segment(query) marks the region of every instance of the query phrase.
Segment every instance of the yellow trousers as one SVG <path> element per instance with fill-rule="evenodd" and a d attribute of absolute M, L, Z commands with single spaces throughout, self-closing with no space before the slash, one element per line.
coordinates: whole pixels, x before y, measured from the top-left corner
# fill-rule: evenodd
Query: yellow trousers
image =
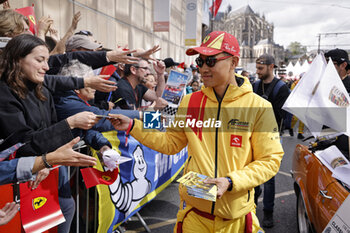
<path fill-rule="evenodd" d="M 188 206 L 184 209 L 180 209 L 177 215 L 177 222 L 174 229 L 174 233 L 178 233 L 178 228 L 179 222 L 182 222 L 182 232 L 185 233 L 245 233 L 246 221 L 245 215 L 237 219 L 229 220 L 223 219 L 219 217 L 215 216 L 215 219 L 212 220 L 202 216 L 193 211 L 190 211 L 191 207 L 192 206 Z M 262 233 L 264 232 L 260 226 L 259 221 L 254 212 L 252 210 L 251 214 L 252 218 L 252 233 Z"/>
<path fill-rule="evenodd" d="M 304 128 L 304 123 L 300 121 L 296 116 L 293 115 L 291 123 L 291 128 L 293 129 L 297 122 L 299 120 L 298 132 L 298 133 L 303 134 Z"/>

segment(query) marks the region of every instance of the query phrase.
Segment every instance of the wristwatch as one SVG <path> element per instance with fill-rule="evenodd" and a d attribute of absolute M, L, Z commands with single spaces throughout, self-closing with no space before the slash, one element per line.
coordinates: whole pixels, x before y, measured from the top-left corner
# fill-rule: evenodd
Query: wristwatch
<path fill-rule="evenodd" d="M 44 164 L 46 168 L 52 168 L 53 166 L 48 163 L 46 157 L 46 153 L 42 155 L 42 159 Z"/>
<path fill-rule="evenodd" d="M 229 186 L 227 190 L 227 191 L 231 191 L 233 187 L 233 185 L 232 181 L 230 177 L 225 177 L 228 181 L 229 182 Z"/>

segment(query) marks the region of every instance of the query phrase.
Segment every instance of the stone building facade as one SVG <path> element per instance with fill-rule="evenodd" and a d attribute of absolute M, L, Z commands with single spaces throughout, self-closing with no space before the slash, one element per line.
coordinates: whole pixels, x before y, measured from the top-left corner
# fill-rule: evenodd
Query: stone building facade
<path fill-rule="evenodd" d="M 273 38 L 274 34 L 274 25 L 266 20 L 264 16 L 261 16 L 253 11 L 249 5 L 236 10 L 219 14 L 213 24 L 214 30 L 219 30 L 226 31 L 235 36 L 240 44 L 241 50 L 240 66 L 251 71 L 255 66 L 255 62 L 256 58 L 265 53 L 272 54 L 275 58 L 278 66 L 284 60 L 284 48 L 274 42 Z"/>
<path fill-rule="evenodd" d="M 185 52 L 188 47 L 185 44 L 186 6 L 188 1 L 182 0 L 170 1 L 169 32 L 157 32 L 153 31 L 153 13 L 156 1 L 151 0 L 82 0 L 10 0 L 11 8 L 20 8 L 34 5 L 37 21 L 43 16 L 50 16 L 54 21 L 54 27 L 59 31 L 61 38 L 70 26 L 74 13 L 81 11 L 81 19 L 78 25 L 77 31 L 82 30 L 86 30 L 91 31 L 98 42 L 102 43 L 104 47 L 112 49 L 121 46 L 128 45 L 130 49 L 139 48 L 143 48 L 148 49 L 158 44 L 163 48 L 153 56 L 157 58 L 163 59 L 167 57 L 171 57 L 176 61 L 181 62 L 185 61 L 188 64 L 194 63 L 194 57 L 185 56 Z M 197 46 L 201 43 L 201 29 L 202 8 L 203 0 L 198 0 L 197 33 Z"/>

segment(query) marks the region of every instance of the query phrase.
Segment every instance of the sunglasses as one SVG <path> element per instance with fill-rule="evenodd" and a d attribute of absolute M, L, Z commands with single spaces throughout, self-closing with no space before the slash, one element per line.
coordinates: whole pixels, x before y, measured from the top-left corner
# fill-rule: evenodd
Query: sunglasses
<path fill-rule="evenodd" d="M 148 67 L 134 66 L 134 67 L 138 69 L 139 68 L 146 70 L 147 70 L 151 69 Z"/>
<path fill-rule="evenodd" d="M 84 30 L 82 30 L 74 34 L 77 35 L 81 35 L 92 36 L 92 33 L 90 31 Z"/>
<path fill-rule="evenodd" d="M 197 57 L 195 60 L 198 66 L 198 67 L 202 68 L 204 64 L 204 63 L 209 67 L 214 67 L 217 61 L 224 60 L 229 58 L 232 57 L 231 54 L 230 56 L 226 56 L 218 58 L 216 58 L 215 56 L 211 56 L 207 57 L 204 61 L 204 59 L 200 57 Z"/>

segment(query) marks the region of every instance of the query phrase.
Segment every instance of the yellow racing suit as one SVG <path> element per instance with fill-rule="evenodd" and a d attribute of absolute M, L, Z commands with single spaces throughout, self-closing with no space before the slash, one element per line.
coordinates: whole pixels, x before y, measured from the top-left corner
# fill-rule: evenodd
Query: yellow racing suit
<path fill-rule="evenodd" d="M 254 93 L 248 79 L 236 74 L 237 86 L 230 84 L 220 102 L 211 87 L 202 87 L 200 92 L 196 92 L 185 96 L 181 102 L 174 122 L 189 121 L 193 123 L 193 119 L 203 123 L 204 128 L 199 124 L 187 124 L 191 127 L 181 127 L 186 124 L 174 124 L 164 132 L 154 130 L 144 129 L 141 121 L 136 120 L 130 133 L 133 137 L 146 146 L 162 153 L 170 155 L 175 154 L 188 145 L 188 159 L 183 174 L 192 171 L 211 177 L 231 177 L 233 190 L 225 192 L 221 199 L 218 199 L 214 202 L 189 196 L 184 186 L 180 184 L 179 189 L 181 202 L 177 220 L 181 222 L 184 214 L 180 214 L 181 210 L 189 206 L 193 207 L 201 211 L 226 220 L 232 220 L 241 218 L 251 212 L 255 213 L 254 194 L 254 187 L 266 182 L 278 172 L 281 160 L 284 153 L 280 142 L 278 129 L 272 107 L 270 103 Z"/>

